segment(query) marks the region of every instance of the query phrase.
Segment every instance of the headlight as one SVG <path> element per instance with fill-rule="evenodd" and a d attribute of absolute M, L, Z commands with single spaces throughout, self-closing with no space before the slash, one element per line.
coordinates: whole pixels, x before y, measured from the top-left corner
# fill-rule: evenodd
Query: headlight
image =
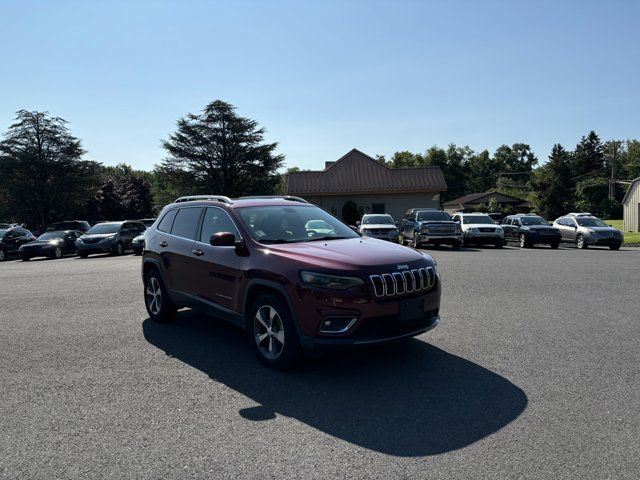
<path fill-rule="evenodd" d="M 364 281 L 362 279 L 355 277 L 348 277 L 328 275 L 304 271 L 300 273 L 304 283 L 311 286 L 330 289 L 345 290 L 354 287 L 364 285 Z"/>
<path fill-rule="evenodd" d="M 114 235 L 107 237 L 99 241 L 102 243 L 103 242 L 108 242 L 112 241 L 115 237 L 115 235 Z"/>
<path fill-rule="evenodd" d="M 467 231 L 470 233 L 477 233 L 479 232 L 478 228 L 472 227 L 474 228 L 469 228 Z"/>
<path fill-rule="evenodd" d="M 78 237 L 80 238 L 77 238 L 75 243 L 78 244 L 82 244 L 83 242 L 82 238 Z"/>
<path fill-rule="evenodd" d="M 62 243 L 62 239 L 53 239 L 54 240 L 50 240 L 48 243 L 52 245 L 56 245 Z"/>

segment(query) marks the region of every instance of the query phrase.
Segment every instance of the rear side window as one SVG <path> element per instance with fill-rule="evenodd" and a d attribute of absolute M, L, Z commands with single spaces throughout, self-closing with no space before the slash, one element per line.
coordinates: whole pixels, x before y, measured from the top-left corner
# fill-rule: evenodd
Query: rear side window
<path fill-rule="evenodd" d="M 195 240 L 198 227 L 198 222 L 202 211 L 202 207 L 192 207 L 190 208 L 185 208 L 179 209 L 174 220 L 171 232 L 172 235 L 178 236 L 183 238 Z"/>
<path fill-rule="evenodd" d="M 159 231 L 166 232 L 170 232 L 175 217 L 178 210 L 173 209 L 166 213 L 160 222 L 157 228 Z"/>

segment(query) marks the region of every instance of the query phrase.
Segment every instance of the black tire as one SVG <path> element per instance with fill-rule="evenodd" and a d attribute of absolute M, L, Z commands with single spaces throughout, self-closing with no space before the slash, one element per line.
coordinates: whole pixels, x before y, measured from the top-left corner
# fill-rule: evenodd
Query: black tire
<path fill-rule="evenodd" d="M 88 255 L 87 253 L 79 253 L 77 254 L 80 258 L 85 259 L 89 256 Z"/>
<path fill-rule="evenodd" d="M 31 257 L 30 257 L 26 255 L 22 255 L 21 257 L 22 261 L 29 261 Z"/>
<path fill-rule="evenodd" d="M 550 247 L 553 249 L 558 249 L 560 244 L 559 240 L 558 242 L 554 242 L 550 244 Z"/>
<path fill-rule="evenodd" d="M 460 250 L 461 246 L 461 242 L 453 242 L 452 245 L 452 249 L 455 250 Z"/>
<path fill-rule="evenodd" d="M 58 259 L 62 258 L 63 254 L 61 249 L 60 247 L 56 247 L 50 256 L 51 259 Z"/>
<path fill-rule="evenodd" d="M 528 248 L 530 245 L 526 235 L 523 233 L 522 232 L 519 236 L 519 244 L 520 248 Z"/>
<path fill-rule="evenodd" d="M 609 248 L 614 251 L 616 251 L 620 249 L 621 245 L 622 244 L 617 244 L 613 245 L 610 245 Z"/>
<path fill-rule="evenodd" d="M 303 354 L 298 335 L 291 313 L 284 299 L 276 294 L 263 294 L 256 299 L 249 310 L 246 322 L 250 343 L 259 361 L 267 367 L 278 370 L 285 370 L 290 369 L 300 363 Z"/>
<path fill-rule="evenodd" d="M 494 247 L 497 249 L 499 249 L 503 248 L 504 244 L 504 242 L 503 240 L 499 240 L 494 243 Z"/>
<path fill-rule="evenodd" d="M 0 262 L 7 260 L 7 255 L 5 250 L 0 248 Z"/>
<path fill-rule="evenodd" d="M 145 275 L 144 288 L 144 294 L 145 306 L 150 318 L 154 321 L 160 323 L 164 323 L 172 321 L 175 317 L 177 312 L 177 308 L 170 299 L 168 295 L 167 290 L 161 275 L 157 270 L 153 269 Z"/>
<path fill-rule="evenodd" d="M 123 242 L 118 242 L 114 248 L 113 253 L 113 255 L 118 256 L 119 256 L 123 255 L 125 251 L 124 246 L 122 243 Z"/>
<path fill-rule="evenodd" d="M 583 235 L 578 235 L 576 239 L 576 244 L 578 249 L 587 249 L 588 247 L 586 240 Z"/>

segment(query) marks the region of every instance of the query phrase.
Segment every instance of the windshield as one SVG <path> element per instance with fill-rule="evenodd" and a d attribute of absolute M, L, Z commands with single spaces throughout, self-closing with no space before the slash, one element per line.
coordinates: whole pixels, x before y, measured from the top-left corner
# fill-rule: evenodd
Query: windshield
<path fill-rule="evenodd" d="M 53 239 L 64 238 L 66 232 L 62 231 L 51 231 L 43 234 L 38 237 L 37 236 L 37 240 L 49 240 Z"/>
<path fill-rule="evenodd" d="M 395 225 L 393 218 L 389 215 L 370 215 L 363 217 L 362 225 L 380 224 L 384 224 Z"/>
<path fill-rule="evenodd" d="M 6 234 L 8 230 L 0 230 L 0 238 L 3 238 Z"/>
<path fill-rule="evenodd" d="M 462 223 L 467 224 L 494 224 L 493 219 L 487 215 L 466 215 L 462 217 Z"/>
<path fill-rule="evenodd" d="M 549 225 L 548 222 L 541 217 L 522 217 L 520 218 L 522 225 L 526 226 L 541 225 Z"/>
<path fill-rule="evenodd" d="M 319 240 L 326 240 L 344 238 L 359 238 L 358 234 L 349 227 L 325 211 L 317 207 L 308 205 L 304 206 L 266 206 L 244 207 L 238 209 L 242 221 L 251 234 L 253 238 L 262 243 L 292 243 Z M 323 228 L 318 228 L 321 224 Z"/>
<path fill-rule="evenodd" d="M 86 233 L 87 235 L 96 234 L 104 234 L 117 233 L 121 225 L 120 223 L 103 223 L 101 224 L 97 224 L 90 228 Z"/>
<path fill-rule="evenodd" d="M 448 213 L 441 211 L 427 211 L 423 212 L 419 212 L 416 220 L 423 221 L 449 221 L 452 219 Z"/>
<path fill-rule="evenodd" d="M 608 227 L 608 225 L 603 221 L 597 218 L 593 217 L 579 217 L 575 219 L 577 220 L 578 225 L 585 227 Z"/>

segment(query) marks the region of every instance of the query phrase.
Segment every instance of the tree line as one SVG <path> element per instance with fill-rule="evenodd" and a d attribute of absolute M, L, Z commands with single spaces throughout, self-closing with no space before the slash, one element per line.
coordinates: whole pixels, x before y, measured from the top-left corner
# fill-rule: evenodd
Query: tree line
<path fill-rule="evenodd" d="M 178 119 L 175 132 L 161 143 L 167 156 L 151 171 L 136 170 L 125 163 L 110 167 L 84 158 L 86 153 L 80 140 L 70 133 L 67 121 L 44 112 L 20 110 L 0 142 L 0 220 L 25 223 L 32 228 L 41 228 L 52 222 L 65 219 L 118 220 L 151 217 L 178 196 L 214 192 L 234 197 L 243 195 L 283 193 L 283 174 L 284 156 L 275 152 L 279 144 L 264 142 L 265 130 L 255 120 L 238 115 L 235 106 L 217 99 L 197 114 L 190 114 Z M 640 176 L 640 140 L 631 140 L 603 142 L 593 130 L 580 139 L 572 150 L 556 143 L 544 164 L 540 163 L 528 144 L 501 145 L 492 155 L 488 150 L 476 151 L 467 146 L 448 145 L 445 149 L 435 145 L 422 153 L 398 151 L 389 158 L 379 155 L 376 160 L 392 168 L 440 166 L 449 188 L 442 196 L 444 201 L 472 193 L 496 191 L 529 200 L 537 212 L 551 219 L 571 210 L 585 210 L 609 218 L 621 217 L 620 201 L 626 188 L 618 183 L 615 188 L 616 200 L 608 200 L 609 176 L 615 152 L 617 178 L 628 180 Z M 287 171 L 300 170 L 294 166 Z"/>

